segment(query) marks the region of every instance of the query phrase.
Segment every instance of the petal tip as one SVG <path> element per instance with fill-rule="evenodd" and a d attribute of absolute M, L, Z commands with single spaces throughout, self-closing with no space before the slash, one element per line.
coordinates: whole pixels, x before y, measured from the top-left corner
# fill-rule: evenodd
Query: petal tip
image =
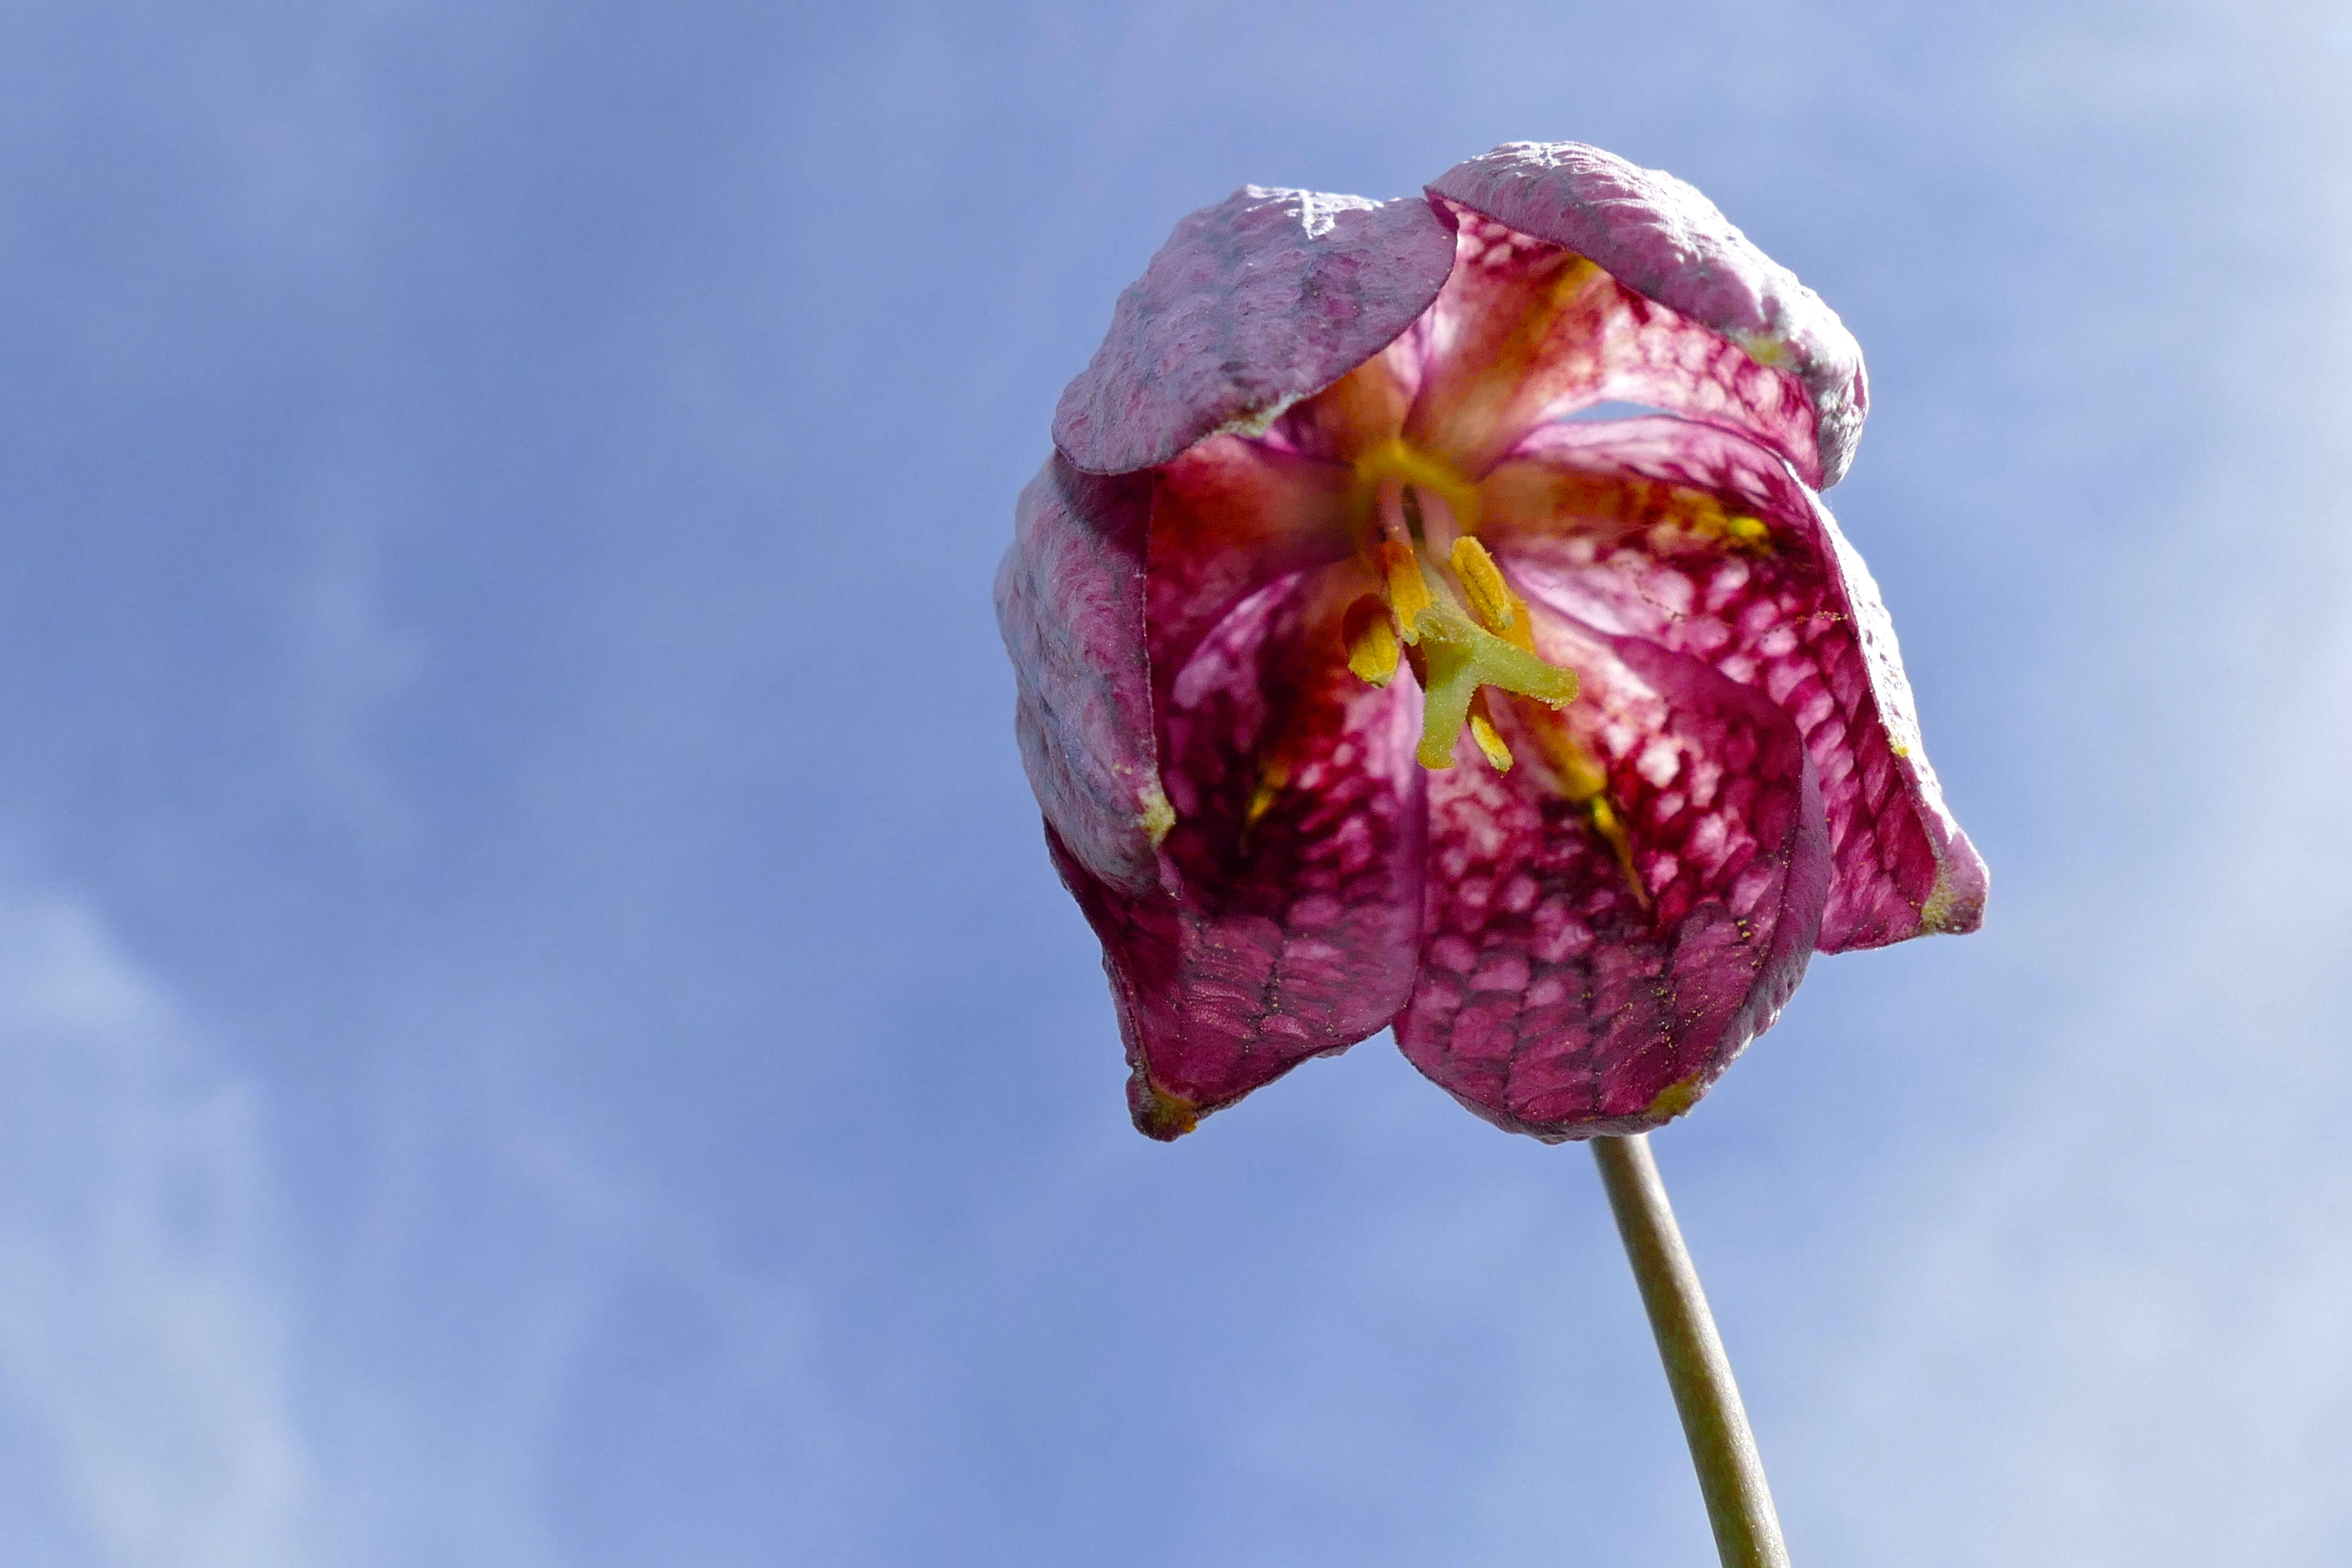
<path fill-rule="evenodd" d="M 1131 1073 L 1127 1089 L 1132 1121 L 1138 1131 L 1157 1142 L 1171 1142 L 1195 1130 L 1204 1110 L 1196 1101 L 1160 1089 L 1139 1066 Z"/>
<path fill-rule="evenodd" d="M 1137 823 L 1153 849 L 1158 850 L 1177 821 L 1177 814 L 1159 779 L 1153 778 L 1139 793 L 1139 810 L 1137 816 Z"/>
<path fill-rule="evenodd" d="M 1787 269 L 1767 257 L 1698 190 L 1670 174 L 1640 166 L 1599 148 L 1574 142 L 1510 142 L 1456 165 L 1425 188 L 1433 198 L 1455 203 L 1525 234 L 1585 256 L 1627 288 L 1732 342 L 1757 365 L 1790 376 L 1810 406 L 1805 429 L 1759 428 L 1756 432 L 1786 456 L 1808 483 L 1826 489 L 1848 471 L 1868 407 L 1867 383 L 1859 346 L 1832 310 Z"/>
<path fill-rule="evenodd" d="M 1654 1095 L 1644 1108 L 1643 1115 L 1662 1125 L 1685 1114 L 1697 1103 L 1706 1090 L 1706 1074 L 1703 1070 L 1693 1072 L 1664 1086 Z"/>
<path fill-rule="evenodd" d="M 1989 868 L 1964 834 L 1955 834 L 1934 886 L 1920 910 L 1919 934 L 1969 934 L 1980 929 L 1989 886 Z"/>

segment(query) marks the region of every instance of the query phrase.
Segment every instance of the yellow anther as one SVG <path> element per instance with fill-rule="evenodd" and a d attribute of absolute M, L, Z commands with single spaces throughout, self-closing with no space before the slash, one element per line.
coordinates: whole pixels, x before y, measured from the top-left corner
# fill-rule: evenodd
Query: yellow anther
<path fill-rule="evenodd" d="M 1606 771 L 1577 741 L 1563 722 L 1537 722 L 1531 725 L 1555 776 L 1559 793 L 1571 805 L 1584 805 L 1603 795 L 1608 784 Z"/>
<path fill-rule="evenodd" d="M 1744 515 L 1729 517 L 1725 525 L 1726 532 L 1732 541 L 1740 545 L 1753 547 L 1764 544 L 1769 538 L 1769 528 L 1758 518 Z"/>
<path fill-rule="evenodd" d="M 1245 812 L 1244 828 L 1244 836 L 1274 807 L 1289 781 L 1291 770 L 1287 759 L 1277 755 L 1267 759 L 1261 763 L 1258 781 Z"/>
<path fill-rule="evenodd" d="M 1563 747 L 1554 751 L 1554 762 L 1558 764 L 1564 795 L 1572 804 L 1582 805 L 1603 796 L 1607 787 L 1607 773 L 1562 731 Z"/>
<path fill-rule="evenodd" d="M 1571 805 L 1583 807 L 1597 835 L 1607 844 L 1638 904 L 1646 910 L 1652 902 L 1634 862 L 1630 833 L 1610 799 L 1606 769 L 1572 735 L 1564 722 L 1541 715 L 1527 717 L 1524 727 L 1533 731 L 1553 773 L 1559 795 Z"/>
<path fill-rule="evenodd" d="M 1595 829 L 1609 846 L 1639 906 L 1646 911 L 1651 906 L 1651 900 L 1633 859 L 1630 833 L 1604 794 L 1594 795 L 1587 808 Z"/>
<path fill-rule="evenodd" d="M 1475 529 L 1479 514 L 1479 492 L 1476 486 L 1447 461 L 1413 447 L 1400 437 L 1390 437 L 1369 447 L 1354 464 L 1354 487 L 1359 510 L 1369 510 L 1382 483 L 1391 479 L 1422 489 L 1444 500 L 1452 510 L 1456 529 L 1466 533 Z"/>
<path fill-rule="evenodd" d="M 1400 661 L 1401 646 L 1385 605 L 1377 595 L 1366 595 L 1351 605 L 1343 620 L 1342 632 L 1349 668 L 1357 677 L 1376 687 L 1385 687 L 1393 676 Z"/>
<path fill-rule="evenodd" d="M 1418 643 L 1420 616 L 1433 604 L 1432 595 L 1416 552 L 1410 546 L 1392 541 L 1382 541 L 1378 548 L 1385 580 L 1388 603 L 1394 616 L 1396 630 L 1407 644 Z"/>
<path fill-rule="evenodd" d="M 1476 539 L 1465 535 L 1455 541 L 1451 552 L 1451 563 L 1462 581 L 1474 613 L 1487 630 L 1505 635 L 1515 623 L 1513 595 L 1490 554 Z"/>
<path fill-rule="evenodd" d="M 1423 689 L 1424 729 L 1415 756 L 1426 769 L 1450 768 L 1460 732 L 1468 724 L 1482 752 L 1499 772 L 1511 766 L 1511 752 L 1482 709 L 1474 715 L 1473 705 L 1487 687 L 1559 707 L 1574 700 L 1579 687 L 1575 673 L 1549 662 L 1535 651 L 1531 617 L 1524 600 L 1512 592 L 1486 548 L 1465 534 L 1454 539 L 1447 554 L 1454 572 L 1428 575 L 1419 548 L 1392 537 L 1373 542 L 1368 552 L 1381 579 L 1389 622 L 1378 625 L 1368 597 L 1352 605 L 1340 626 L 1351 671 L 1375 686 L 1387 684 L 1402 657 L 1399 642 L 1412 647 L 1412 665 Z M 1475 491 L 1453 470 L 1392 439 L 1372 449 L 1357 464 L 1360 483 L 1403 475 L 1444 495 L 1440 480 L 1467 499 L 1454 500 L 1456 521 L 1475 518 Z M 1466 612 L 1454 583 L 1457 577 L 1471 604 Z"/>
<path fill-rule="evenodd" d="M 1474 710 L 1469 717 L 1468 723 L 1474 740 L 1487 761 L 1497 773 L 1507 773 L 1512 765 L 1513 756 L 1508 747 L 1486 714 Z"/>

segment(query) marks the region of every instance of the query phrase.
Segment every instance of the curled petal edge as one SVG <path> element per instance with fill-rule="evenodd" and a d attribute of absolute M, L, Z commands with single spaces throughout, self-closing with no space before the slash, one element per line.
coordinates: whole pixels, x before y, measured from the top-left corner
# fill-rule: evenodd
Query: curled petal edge
<path fill-rule="evenodd" d="M 1969 932 L 1979 927 L 1990 879 L 1985 865 L 1949 811 L 1927 756 L 1892 622 L 1867 566 L 1822 499 L 1779 457 L 1735 433 L 1672 417 L 1552 426 L 1521 446 L 1519 458 L 1592 473 L 1612 472 L 1719 493 L 1772 519 L 1820 573 L 1820 610 L 1828 613 L 1844 676 L 1822 667 L 1820 680 L 1800 682 L 1741 676 L 1770 686 L 1808 737 L 1831 818 L 1836 865 L 1820 947 L 1831 952 L 1881 947 L 1923 934 Z M 1632 584 L 1617 602 L 1613 628 L 1716 658 L 1753 647 L 1693 641 L 1700 615 L 1662 614 L 1655 591 Z M 1819 713 L 1802 710 L 1833 694 L 1836 702 Z"/>
<path fill-rule="evenodd" d="M 1808 496 L 1813 513 L 1834 558 L 1837 584 L 1868 674 L 1883 741 L 1893 755 L 1895 773 L 1936 867 L 1932 882 L 1917 903 L 1917 923 L 1910 930 L 1857 921 L 1840 929 L 1824 929 L 1821 951 L 1832 952 L 1870 949 L 1927 934 L 1966 934 L 1980 928 L 1989 886 L 1989 868 L 1946 805 L 1939 782 L 1927 755 L 1912 693 L 1891 620 L 1870 570 L 1817 496 Z"/>
<path fill-rule="evenodd" d="M 1645 169 L 1596 148 L 1574 142 L 1513 142 L 1457 165 L 1426 187 L 1431 195 L 1474 210 L 1532 237 L 1558 244 L 1589 258 L 1632 289 L 1735 342 L 1759 366 L 1788 372 L 1801 384 L 1811 403 L 1812 430 L 1796 434 L 1763 430 L 1810 484 L 1822 489 L 1835 484 L 1849 468 L 1867 411 L 1867 381 L 1859 346 L 1833 310 L 1786 268 L 1772 261 L 1694 187 L 1663 172 Z"/>
<path fill-rule="evenodd" d="M 1014 541 L 1000 565 L 994 590 L 1000 628 L 1017 679 L 1016 734 L 1025 772 L 1046 821 L 1071 858 L 1112 888 L 1138 895 L 1160 885 L 1157 844 L 1173 820 L 1159 775 L 1144 628 L 1144 599 L 1150 482 L 1147 477 L 1105 478 L 1079 472 L 1057 453 L 1024 490 L 1016 506 Z"/>
<path fill-rule="evenodd" d="M 1328 641 L 1336 608 L 1321 585 L 1307 576 L 1274 584 L 1236 610 L 1176 681 L 1182 696 L 1159 732 L 1168 789 L 1182 816 L 1160 847 L 1161 886 L 1138 897 L 1109 887 L 1079 865 L 1048 826 L 1057 868 L 1101 942 L 1130 1068 L 1129 1103 L 1138 1129 L 1157 1139 L 1172 1138 L 1311 1058 L 1341 1051 L 1386 1026 L 1402 1005 L 1415 973 L 1425 836 L 1423 774 L 1411 760 L 1419 707 L 1411 689 L 1367 688 L 1327 657 L 1302 686 L 1283 678 L 1307 647 Z M 1269 785 L 1256 743 L 1234 752 L 1223 742 L 1239 732 L 1272 742 L 1297 789 Z M 1354 752 L 1365 766 L 1334 760 Z"/>
<path fill-rule="evenodd" d="M 1054 419 L 1054 442 L 1075 468 L 1096 474 L 1122 474 L 1166 463 L 1209 434 L 1226 427 L 1258 433 L 1291 405 L 1338 380 L 1403 333 L 1433 300 L 1454 265 L 1454 241 L 1450 224 L 1417 196 L 1377 204 L 1360 197 L 1246 186 L 1224 201 L 1186 216 L 1117 302 L 1108 331 L 1090 363 L 1064 391 Z"/>

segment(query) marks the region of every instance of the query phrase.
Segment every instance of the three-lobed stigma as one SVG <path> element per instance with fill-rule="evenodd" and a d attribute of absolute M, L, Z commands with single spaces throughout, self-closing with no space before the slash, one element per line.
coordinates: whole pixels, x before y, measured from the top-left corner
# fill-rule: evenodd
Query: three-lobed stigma
<path fill-rule="evenodd" d="M 1549 662 L 1536 652 L 1528 610 L 1473 533 L 1478 511 L 1476 488 L 1443 460 L 1391 437 L 1370 449 L 1356 464 L 1355 489 L 1365 556 L 1381 586 L 1351 605 L 1341 626 L 1350 670 L 1372 685 L 1385 686 L 1400 662 L 1409 662 L 1423 691 L 1423 729 L 1415 754 L 1422 766 L 1440 770 L 1454 766 L 1458 739 L 1466 726 L 1482 753 L 1499 772 L 1511 766 L 1511 752 L 1481 701 L 1489 688 L 1559 708 L 1573 700 L 1579 687 L 1575 672 Z"/>

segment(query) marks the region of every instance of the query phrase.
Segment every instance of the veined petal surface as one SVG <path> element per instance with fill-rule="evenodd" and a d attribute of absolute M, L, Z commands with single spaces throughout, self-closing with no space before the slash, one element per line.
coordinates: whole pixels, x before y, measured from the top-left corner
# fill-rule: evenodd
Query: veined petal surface
<path fill-rule="evenodd" d="M 1344 566 L 1286 577 L 1243 601 L 1161 686 L 1160 754 L 1175 820 L 1160 848 L 1164 886 L 1139 894 L 1111 887 L 1064 852 L 1060 868 L 1103 944 L 1132 1073 L 1129 1096 L 1139 1130 L 1166 1139 L 1313 1056 L 1344 1048 L 1388 1025 L 1410 991 L 1417 956 L 1425 825 L 1423 774 L 1412 759 L 1420 704 L 1409 681 L 1374 689 L 1353 678 L 1338 657 L 1339 613 L 1361 586 Z"/>
<path fill-rule="evenodd" d="M 1543 764 L 1543 744 L 1528 731 L 1549 720 L 1517 708 L 1502 731 L 1521 760 L 1507 773 L 1461 767 L 1433 779 L 1423 957 L 1418 986 L 1396 1030 L 1404 1055 L 1469 1109 L 1500 1126 L 1550 1142 L 1654 1128 L 1687 1110 L 1792 994 L 1812 951 L 1829 880 L 1827 839 L 1811 765 L 1791 721 L 1773 704 L 1696 659 L 1634 638 L 1605 638 L 1539 612 L 1538 639 L 1549 656 L 1575 660 L 1586 689 L 1569 711 L 1585 752 L 1607 772 L 1607 797 L 1626 835 L 1622 853 Z"/>
<path fill-rule="evenodd" d="M 1139 280 L 1119 296 L 1104 344 L 1060 398 L 1054 426 L 1055 445 L 1079 469 L 1118 474 L 1167 462 L 1207 435 L 1229 425 L 1269 420 L 1290 404 L 1331 384 L 1400 336 L 1428 307 L 1453 266 L 1454 241 L 1449 226 L 1418 197 L 1377 204 L 1359 197 L 1250 186 L 1181 220 Z"/>
<path fill-rule="evenodd" d="M 1150 659 L 1164 686 L 1187 662 L 1200 639 L 1245 598 L 1276 579 L 1347 557 L 1353 550 L 1343 515 L 1351 480 L 1349 469 L 1340 463 L 1228 434 L 1208 437 L 1171 462 L 1153 470 L 1146 612 Z"/>
<path fill-rule="evenodd" d="M 1860 349 L 1835 313 L 1788 270 L 1769 259 L 1699 192 L 1678 179 L 1580 143 L 1511 142 L 1456 166 L 1428 186 L 1431 195 L 1588 258 L 1666 313 L 1645 321 L 1623 378 L 1605 396 L 1669 407 L 1713 421 L 1732 421 L 1788 458 L 1809 485 L 1827 489 L 1847 471 L 1867 410 L 1867 386 Z M 1699 329 L 1737 348 L 1747 367 L 1687 341 Z M 1696 406 L 1684 399 L 1712 386 L 1722 395 L 1717 407 Z"/>
<path fill-rule="evenodd" d="M 1488 541 L 1529 598 L 1597 628 L 1704 659 L 1727 677 L 1761 692 L 1792 719 L 1813 760 L 1827 815 L 1834 871 L 1819 941 L 1824 952 L 1879 946 L 1929 932 L 1974 931 L 1980 921 L 1988 879 L 1983 862 L 1948 810 L 1925 751 L 1891 625 L 1873 581 L 1820 500 L 1773 456 L 1733 435 L 1691 422 L 1657 417 L 1549 426 L 1530 438 L 1487 479 Z M 1743 537 L 1742 517 L 1759 527 Z"/>

